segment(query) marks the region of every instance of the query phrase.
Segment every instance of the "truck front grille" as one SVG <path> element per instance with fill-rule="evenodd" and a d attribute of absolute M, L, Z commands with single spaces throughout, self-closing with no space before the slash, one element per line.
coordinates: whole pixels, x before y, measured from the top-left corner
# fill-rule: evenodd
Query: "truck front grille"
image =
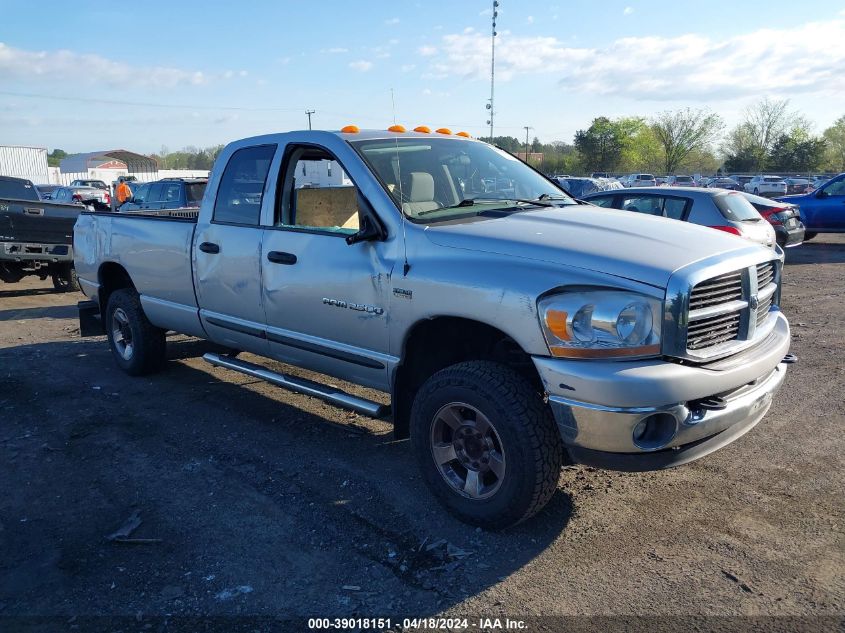
<path fill-rule="evenodd" d="M 756 339 L 758 331 L 765 325 L 776 298 L 779 279 L 777 261 L 769 261 L 718 275 L 698 283 L 690 290 L 686 323 L 685 342 L 686 355 L 695 358 L 709 358 Z"/>

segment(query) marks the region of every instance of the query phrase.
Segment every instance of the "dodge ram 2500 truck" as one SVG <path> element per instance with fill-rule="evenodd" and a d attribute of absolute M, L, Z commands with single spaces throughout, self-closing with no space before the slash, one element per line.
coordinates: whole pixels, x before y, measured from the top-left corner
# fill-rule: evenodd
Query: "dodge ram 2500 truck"
<path fill-rule="evenodd" d="M 691 462 L 737 439 L 762 420 L 785 376 L 790 336 L 787 320 L 779 309 L 782 254 L 701 226 L 579 204 L 525 163 L 491 145 L 447 132 L 361 131 L 352 126 L 339 132 L 307 131 L 261 136 L 232 143 L 219 155 L 196 218 L 82 213 L 74 231 L 74 254 L 81 287 L 89 299 L 79 305 L 82 335 L 105 333 L 118 366 L 132 376 L 157 371 L 165 358 L 165 332 L 171 330 L 211 340 L 233 352 L 204 355 L 210 364 L 239 372 L 373 416 L 391 416 L 397 438 L 410 437 L 411 450 L 431 491 L 462 520 L 490 528 L 510 526 L 539 511 L 555 491 L 562 464 L 572 462 L 630 471 L 659 469 Z M 281 373 L 237 356 L 245 351 L 391 394 L 389 407 L 327 385 Z"/>
<path fill-rule="evenodd" d="M 5 283 L 18 283 L 24 276 L 33 275 L 45 279 L 51 277 L 55 288 L 60 291 L 78 290 L 73 264 L 72 241 L 73 228 L 79 214 L 85 207 L 80 205 L 43 201 L 37 189 L 29 180 L 0 176 L 0 279 Z"/>

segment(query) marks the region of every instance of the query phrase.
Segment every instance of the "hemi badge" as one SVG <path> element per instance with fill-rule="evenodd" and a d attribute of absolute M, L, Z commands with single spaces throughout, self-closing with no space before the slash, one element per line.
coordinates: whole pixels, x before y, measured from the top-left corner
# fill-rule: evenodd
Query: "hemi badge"
<path fill-rule="evenodd" d="M 394 288 L 393 291 L 394 295 L 400 298 L 411 299 L 413 294 L 412 290 L 408 290 L 399 288 Z"/>

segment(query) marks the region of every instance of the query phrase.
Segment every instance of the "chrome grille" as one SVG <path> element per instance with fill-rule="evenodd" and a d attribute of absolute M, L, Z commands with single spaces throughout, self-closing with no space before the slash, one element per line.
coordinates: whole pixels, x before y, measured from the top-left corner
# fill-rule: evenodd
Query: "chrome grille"
<path fill-rule="evenodd" d="M 774 280 L 775 270 L 772 262 L 767 262 L 756 265 L 757 275 L 757 284 L 759 289 L 762 289 Z"/>
<path fill-rule="evenodd" d="M 739 331 L 741 318 L 740 311 L 698 320 L 690 323 L 687 335 L 687 349 L 692 350 L 698 350 L 736 339 Z"/>
<path fill-rule="evenodd" d="M 777 293 L 778 270 L 776 261 L 769 261 L 721 274 L 699 282 L 690 290 L 685 331 L 685 346 L 687 356 L 704 359 L 729 352 L 756 338 L 758 329 L 766 323 Z"/>
<path fill-rule="evenodd" d="M 735 271 L 706 281 L 699 284 L 694 288 L 690 296 L 690 311 L 735 300 L 742 299 L 742 271 Z"/>

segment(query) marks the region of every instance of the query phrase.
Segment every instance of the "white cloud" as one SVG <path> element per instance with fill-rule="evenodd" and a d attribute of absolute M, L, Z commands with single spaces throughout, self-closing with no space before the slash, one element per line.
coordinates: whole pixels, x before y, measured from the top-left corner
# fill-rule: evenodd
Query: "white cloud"
<path fill-rule="evenodd" d="M 349 52 L 348 48 L 340 47 L 334 47 L 326 49 L 322 49 L 321 52 L 332 54 L 344 54 Z"/>
<path fill-rule="evenodd" d="M 501 31 L 496 47 L 497 77 L 504 81 L 526 74 L 553 74 L 567 89 L 602 95 L 618 95 L 651 100 L 693 99 L 716 100 L 754 95 L 845 91 L 845 20 L 835 19 L 824 22 L 811 22 L 786 29 L 761 29 L 744 34 L 719 39 L 699 34 L 687 34 L 674 37 L 631 37 L 618 39 L 603 48 L 574 47 L 555 37 L 519 37 Z M 489 75 L 489 38 L 481 33 L 457 33 L 442 36 L 440 47 L 427 46 L 419 49 L 420 55 L 433 57 L 425 77 L 435 79 L 458 75 L 466 79 L 486 79 Z"/>
<path fill-rule="evenodd" d="M 416 64 L 406 64 L 401 66 L 401 70 L 403 73 L 408 72 L 416 68 Z"/>
<path fill-rule="evenodd" d="M 526 23 L 526 24 L 530 25 L 534 23 L 534 18 L 532 15 L 528 15 L 525 21 Z"/>
<path fill-rule="evenodd" d="M 373 67 L 373 63 L 369 61 L 365 60 L 357 60 L 349 64 L 349 67 L 356 71 L 365 72 L 369 71 Z"/>
<path fill-rule="evenodd" d="M 634 14 L 634 8 L 630 6 L 626 6 L 623 11 L 623 15 L 631 15 L 633 12 Z"/>
<path fill-rule="evenodd" d="M 397 17 L 393 17 L 393 18 L 388 19 L 383 22 L 387 25 L 395 25 L 399 24 L 401 20 Z"/>
<path fill-rule="evenodd" d="M 79 53 L 67 50 L 49 51 L 30 51 L 16 48 L 0 43 L 0 79 L 28 79 L 36 81 L 71 79 L 75 82 L 94 84 L 102 83 L 113 86 L 125 86 L 129 85 L 159 88 L 170 88 L 182 85 L 198 85 L 207 83 L 210 77 L 202 72 L 162 66 L 137 66 L 113 60 L 94 54 Z M 217 76 L 226 76 L 225 72 Z"/>
<path fill-rule="evenodd" d="M 432 93 L 431 89 L 427 88 L 426 88 L 422 90 L 422 94 L 425 95 L 431 95 Z"/>

